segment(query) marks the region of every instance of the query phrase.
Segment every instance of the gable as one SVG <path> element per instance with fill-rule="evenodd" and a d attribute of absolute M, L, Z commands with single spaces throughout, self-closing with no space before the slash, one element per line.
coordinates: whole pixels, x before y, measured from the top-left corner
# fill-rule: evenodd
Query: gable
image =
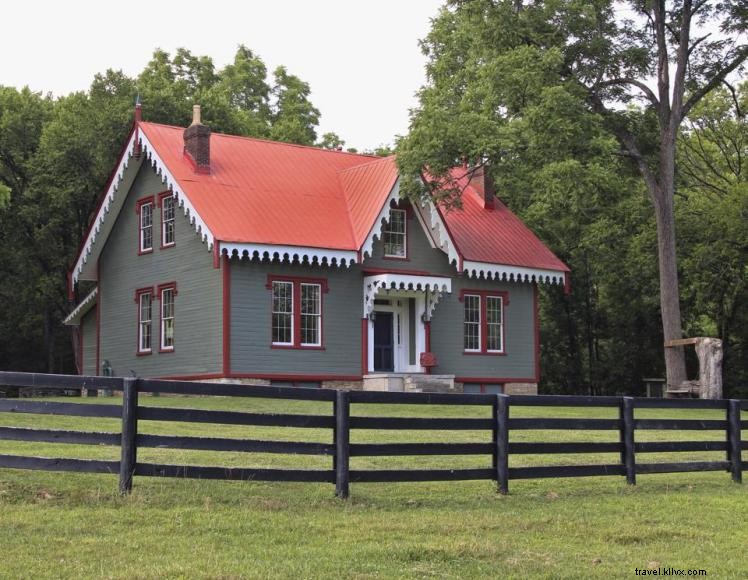
<path fill-rule="evenodd" d="M 70 276 L 71 282 L 96 279 L 95 264 L 123 204 L 121 192 L 128 192 L 135 174 L 143 163 L 153 167 L 166 188 L 171 191 L 196 232 L 209 248 L 232 257 L 260 258 L 272 261 L 345 266 L 372 258 L 391 202 L 399 200 L 399 179 L 394 157 L 381 158 L 215 133 L 211 137 L 211 173 L 198 173 L 184 155 L 183 128 L 138 121 L 133 128 Z M 530 230 L 499 201 L 497 209 L 488 211 L 472 203 L 468 193 L 462 210 L 446 212 L 427 201 L 414 209 L 424 234 L 460 273 L 511 280 L 562 282 L 568 269 Z"/>
<path fill-rule="evenodd" d="M 457 273 L 456 264 L 451 264 L 447 254 L 437 246 L 430 232 L 425 226 L 421 216 L 410 203 L 402 201 L 395 207 L 406 210 L 406 223 L 407 227 L 406 242 L 407 251 L 404 259 L 392 258 L 385 256 L 385 252 L 382 231 L 378 232 L 373 241 L 370 252 L 364 255 L 362 264 L 364 269 L 420 272 L 450 276 Z"/>

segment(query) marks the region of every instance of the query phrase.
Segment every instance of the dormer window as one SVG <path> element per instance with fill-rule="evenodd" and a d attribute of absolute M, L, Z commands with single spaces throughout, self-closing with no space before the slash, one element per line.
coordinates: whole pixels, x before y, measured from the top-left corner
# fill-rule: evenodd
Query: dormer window
<path fill-rule="evenodd" d="M 388 258 L 398 258 L 403 259 L 407 258 L 407 218 L 406 211 L 401 209 L 391 209 L 389 219 L 383 230 L 384 256 Z"/>

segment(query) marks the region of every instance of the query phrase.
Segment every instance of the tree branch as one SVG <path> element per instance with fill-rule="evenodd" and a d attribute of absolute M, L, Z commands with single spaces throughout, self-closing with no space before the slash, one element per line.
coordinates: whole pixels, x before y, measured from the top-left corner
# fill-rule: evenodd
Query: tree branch
<path fill-rule="evenodd" d="M 653 91 L 644 83 L 635 79 L 629 78 L 617 78 L 597 83 L 597 86 L 626 85 L 630 85 L 639 88 L 645 95 L 655 108 L 659 106 L 659 101 Z"/>
<path fill-rule="evenodd" d="M 650 195 L 653 201 L 656 201 L 659 188 L 659 184 L 656 176 L 646 162 L 637 145 L 635 137 L 624 127 L 617 123 L 613 123 L 612 130 L 625 150 L 627 151 L 629 156 L 636 164 L 647 186 Z M 611 111 L 607 109 L 599 96 L 590 90 L 588 97 L 594 111 L 601 115 L 610 119 L 614 116 Z"/>
<path fill-rule="evenodd" d="M 685 118 L 693 107 L 707 94 L 723 82 L 729 74 L 738 68 L 748 57 L 748 45 L 743 45 L 738 52 L 734 59 L 713 76 L 711 80 L 690 96 L 681 109 L 681 118 Z"/>
<path fill-rule="evenodd" d="M 733 100 L 734 106 L 735 104 L 736 115 L 738 119 L 743 119 L 743 113 L 741 109 L 739 101 L 735 87 L 723 78 L 722 82 L 728 89 L 731 94 Z"/>

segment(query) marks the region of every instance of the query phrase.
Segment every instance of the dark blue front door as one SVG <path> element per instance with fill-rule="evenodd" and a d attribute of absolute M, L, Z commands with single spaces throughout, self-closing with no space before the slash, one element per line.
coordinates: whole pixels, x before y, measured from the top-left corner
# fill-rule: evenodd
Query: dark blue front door
<path fill-rule="evenodd" d="M 394 372 L 393 328 L 393 314 L 390 312 L 377 312 L 374 324 L 374 372 Z"/>

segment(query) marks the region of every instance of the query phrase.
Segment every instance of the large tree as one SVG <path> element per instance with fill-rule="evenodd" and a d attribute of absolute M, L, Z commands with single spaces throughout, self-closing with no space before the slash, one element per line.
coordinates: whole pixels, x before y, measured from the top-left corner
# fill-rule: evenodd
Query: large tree
<path fill-rule="evenodd" d="M 743 41 L 748 17 L 743 2 L 666 1 L 555 0 L 540 2 L 513 0 L 449 0 L 433 23 L 432 30 L 422 44 L 427 59 L 428 85 L 420 92 L 420 107 L 414 112 L 410 134 L 400 145 L 401 168 L 414 176 L 426 165 L 434 179 L 433 184 L 442 183 L 449 167 L 464 159 L 490 164 L 496 170 L 511 161 L 521 161 L 526 144 L 517 138 L 517 128 L 527 123 L 528 109 L 545 100 L 557 104 L 546 124 L 555 125 L 548 137 L 553 141 L 585 132 L 572 125 L 596 117 L 619 144 L 618 153 L 631 161 L 643 180 L 655 214 L 660 286 L 660 308 L 664 341 L 682 337 L 674 214 L 677 137 L 683 121 L 702 98 L 740 70 L 748 54 L 748 47 Z M 686 378 L 683 348 L 665 348 L 665 362 L 668 385 L 676 385 Z M 569 119 L 567 108 L 583 107 L 589 115 Z M 584 149 L 586 144 L 569 140 L 569 148 Z M 519 189 L 528 184 L 520 180 L 512 185 Z M 450 199 L 461 192 L 447 188 Z"/>

